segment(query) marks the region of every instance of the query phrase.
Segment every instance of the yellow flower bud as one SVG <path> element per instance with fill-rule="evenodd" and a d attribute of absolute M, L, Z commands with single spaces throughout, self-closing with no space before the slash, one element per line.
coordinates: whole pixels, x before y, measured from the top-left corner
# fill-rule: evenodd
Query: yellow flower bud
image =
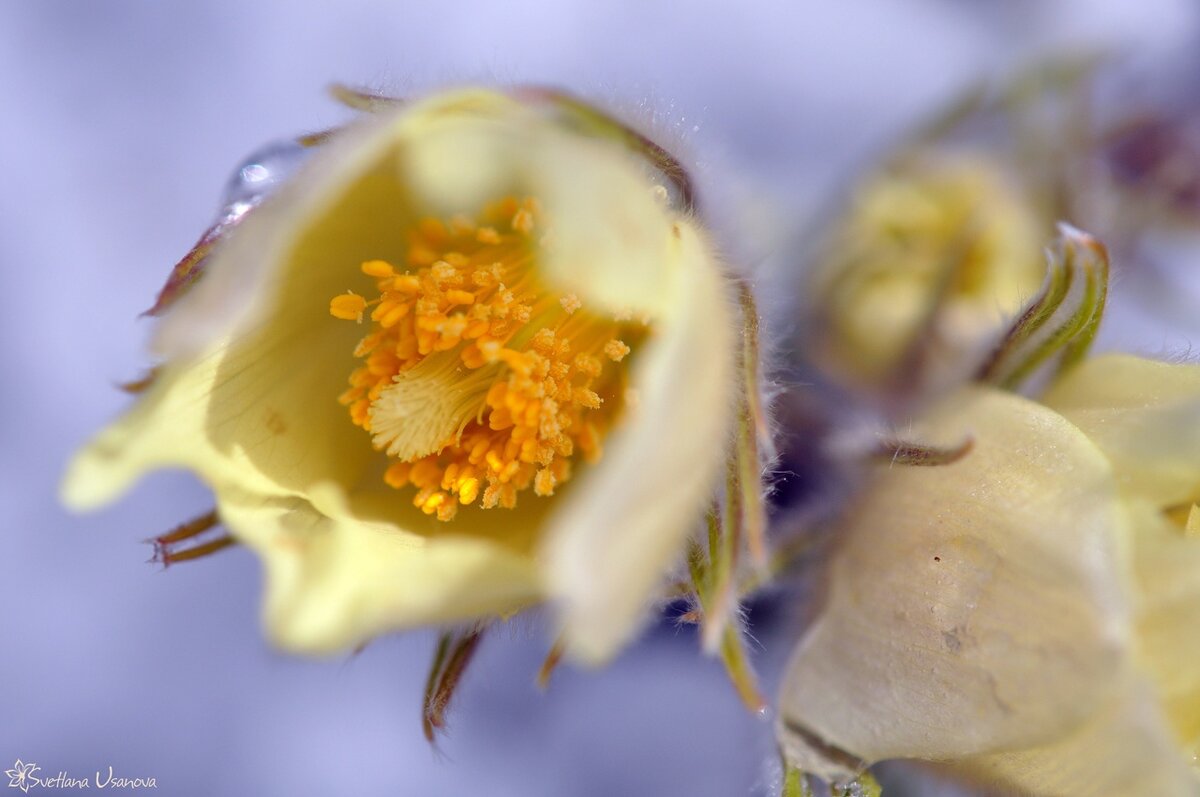
<path fill-rule="evenodd" d="M 848 208 L 825 237 L 806 292 L 811 310 L 806 345 L 822 368 L 850 386 L 880 391 L 918 383 L 935 385 L 960 376 L 1026 300 L 1037 291 L 1045 270 L 1041 247 L 1049 231 L 998 160 L 987 156 L 936 150 L 908 155 L 866 180 L 852 195 Z"/>

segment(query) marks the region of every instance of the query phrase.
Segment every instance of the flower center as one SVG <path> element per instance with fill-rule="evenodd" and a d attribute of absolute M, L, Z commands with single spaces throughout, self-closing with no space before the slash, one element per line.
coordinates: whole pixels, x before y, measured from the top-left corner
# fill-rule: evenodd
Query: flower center
<path fill-rule="evenodd" d="M 592 462 L 601 456 L 603 438 L 623 404 L 627 372 L 622 363 L 631 350 L 622 337 L 636 342 L 645 333 L 642 325 L 590 313 L 573 293 L 555 293 L 541 283 L 535 267 L 534 231 L 541 222 L 537 202 L 508 197 L 486 207 L 479 218 L 422 219 L 410 236 L 406 271 L 379 259 L 362 263 L 362 272 L 375 279 L 378 296 L 369 298 L 350 292 L 332 298 L 329 311 L 336 318 L 361 322 L 369 307 L 372 328 L 354 351 L 364 362 L 349 375 L 350 388 L 339 397 L 354 423 L 372 434 L 373 445 L 393 459 L 382 478 L 393 488 L 415 487 L 414 505 L 442 520 L 452 520 L 461 505 L 514 508 L 519 493 L 531 488 L 536 496 L 548 496 L 570 478 L 572 460 L 577 454 Z"/>

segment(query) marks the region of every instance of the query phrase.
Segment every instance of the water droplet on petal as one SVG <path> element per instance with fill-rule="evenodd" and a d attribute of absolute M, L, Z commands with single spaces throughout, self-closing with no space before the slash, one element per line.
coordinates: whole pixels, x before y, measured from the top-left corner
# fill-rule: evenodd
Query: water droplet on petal
<path fill-rule="evenodd" d="M 270 143 L 255 151 L 239 165 L 225 187 L 222 216 L 236 205 L 255 205 L 292 177 L 309 155 L 311 148 L 304 146 L 293 140 L 284 140 Z"/>

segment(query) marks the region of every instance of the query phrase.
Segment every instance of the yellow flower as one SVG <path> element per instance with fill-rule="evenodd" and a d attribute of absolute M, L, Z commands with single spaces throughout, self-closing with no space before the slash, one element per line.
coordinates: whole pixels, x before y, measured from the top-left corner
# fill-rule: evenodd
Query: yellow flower
<path fill-rule="evenodd" d="M 886 391 L 917 382 L 941 383 L 950 377 L 961 377 L 962 363 L 990 341 L 1021 304 L 1036 292 L 1045 269 L 1040 246 L 1049 232 L 1000 160 L 988 155 L 934 149 L 908 154 L 872 176 L 854 192 L 849 207 L 825 239 L 806 292 L 811 309 L 805 345 L 824 369 L 851 386 Z"/>
<path fill-rule="evenodd" d="M 715 481 L 727 458 L 735 410 L 736 300 L 704 231 L 645 153 L 580 122 L 578 106 L 533 93 L 461 90 L 382 110 L 330 138 L 303 172 L 248 217 L 220 247 L 202 277 L 165 318 L 154 343 L 165 362 L 136 407 L 87 446 L 70 467 L 63 494 L 70 505 L 86 509 L 111 501 L 147 470 L 170 465 L 192 469 L 214 489 L 220 522 L 262 557 L 266 572 L 266 623 L 275 642 L 297 651 L 326 652 L 347 648 L 388 630 L 502 615 L 550 598 L 559 608 L 567 648 L 581 659 L 602 661 L 632 634 L 657 584 L 712 501 Z"/>
<path fill-rule="evenodd" d="M 1060 377 L 1039 402 L 983 386 L 963 387 L 933 410 L 914 433 L 938 446 L 974 440 L 969 454 L 952 463 L 932 467 L 882 466 L 839 523 L 840 545 L 830 565 L 828 602 L 792 656 L 781 695 L 779 730 L 785 753 L 796 766 L 826 777 L 843 778 L 874 761 L 904 757 L 939 762 L 969 779 L 1030 795 L 1110 795 L 1160 797 L 1196 794 L 1200 782 L 1200 509 L 1200 368 L 1113 355 L 1087 360 Z"/>

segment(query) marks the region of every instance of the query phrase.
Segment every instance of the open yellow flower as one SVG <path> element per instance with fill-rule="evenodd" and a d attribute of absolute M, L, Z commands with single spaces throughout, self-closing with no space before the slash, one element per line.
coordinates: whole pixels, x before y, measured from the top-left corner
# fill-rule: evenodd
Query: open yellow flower
<path fill-rule="evenodd" d="M 1039 403 L 986 386 L 963 387 L 933 410 L 913 432 L 923 441 L 951 446 L 971 437 L 973 448 L 960 460 L 935 467 L 882 466 L 840 522 L 840 545 L 831 563 L 827 604 L 793 655 L 781 694 L 779 738 L 791 763 L 821 776 L 841 779 L 878 760 L 904 758 L 940 762 L 971 779 L 1020 794 L 1171 797 L 1197 794 L 1200 786 L 1200 507 L 1200 366 L 1163 364 L 1123 355 L 1086 360 L 1059 378 Z"/>
<path fill-rule="evenodd" d="M 164 319 L 155 343 L 165 362 L 133 411 L 98 436 L 72 463 L 63 492 L 69 505 L 87 509 L 112 500 L 152 467 L 179 466 L 193 470 L 214 489 L 220 521 L 263 558 L 266 571 L 266 623 L 274 640 L 288 648 L 316 653 L 344 649 L 387 630 L 503 615 L 549 598 L 560 608 L 565 644 L 580 659 L 603 661 L 631 636 L 657 584 L 712 501 L 715 480 L 728 455 L 735 403 L 736 304 L 708 238 L 653 163 L 618 138 L 586 130 L 559 105 L 533 93 L 461 90 L 374 114 L 331 137 L 297 177 L 243 222 L 218 249 L 202 278 Z"/>

